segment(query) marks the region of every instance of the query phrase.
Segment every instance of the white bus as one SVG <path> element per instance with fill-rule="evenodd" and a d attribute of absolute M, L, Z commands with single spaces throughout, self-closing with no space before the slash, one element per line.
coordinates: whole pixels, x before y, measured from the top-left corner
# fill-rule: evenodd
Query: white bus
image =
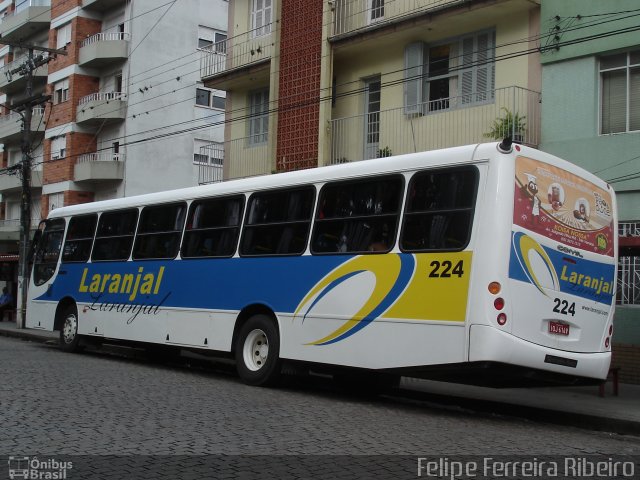
<path fill-rule="evenodd" d="M 357 378 L 409 376 L 499 386 L 594 383 L 606 378 L 610 364 L 617 253 L 616 197 L 610 186 L 590 173 L 557 157 L 506 140 L 501 143 L 480 144 L 232 181 L 184 189 L 53 209 L 41 230 L 30 279 L 27 327 L 60 331 L 61 348 L 73 352 L 85 341 L 128 341 L 234 355 L 240 377 L 249 384 L 266 385 L 277 381 L 284 361 L 303 362 L 313 368 L 329 367 Z"/>

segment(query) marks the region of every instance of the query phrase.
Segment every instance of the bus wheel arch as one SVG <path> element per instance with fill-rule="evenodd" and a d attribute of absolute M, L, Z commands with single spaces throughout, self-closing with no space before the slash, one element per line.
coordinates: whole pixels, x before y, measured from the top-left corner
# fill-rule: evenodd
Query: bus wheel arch
<path fill-rule="evenodd" d="M 62 350 L 69 352 L 75 352 L 80 350 L 80 337 L 77 332 L 78 328 L 78 311 L 76 301 L 69 297 L 64 297 L 59 303 L 56 309 L 54 325 L 54 330 L 59 330 L 60 334 L 59 345 Z"/>
<path fill-rule="evenodd" d="M 244 309 L 237 319 L 234 331 L 232 347 L 238 373 L 241 379 L 247 384 L 257 386 L 268 386 L 276 384 L 280 377 L 282 364 L 279 354 L 280 348 L 280 333 L 277 319 L 272 310 L 263 305 L 254 305 Z"/>

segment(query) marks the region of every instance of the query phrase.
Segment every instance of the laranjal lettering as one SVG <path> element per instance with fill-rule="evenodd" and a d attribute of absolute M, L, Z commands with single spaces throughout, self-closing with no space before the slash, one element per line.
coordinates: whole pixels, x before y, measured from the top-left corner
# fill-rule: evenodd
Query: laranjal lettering
<path fill-rule="evenodd" d="M 100 293 L 95 297 L 93 303 L 87 307 L 90 311 L 110 312 L 125 313 L 133 315 L 127 319 L 127 324 L 131 324 L 140 314 L 147 315 L 158 315 L 159 309 L 170 296 L 172 292 L 168 292 L 158 303 L 138 304 L 127 304 L 107 302 L 100 302 L 100 299 L 103 297 L 104 293 Z"/>
<path fill-rule="evenodd" d="M 96 273 L 91 276 L 90 284 L 87 284 L 88 268 L 84 268 L 79 287 L 79 292 L 85 293 L 87 292 L 92 293 L 129 294 L 129 301 L 134 301 L 138 294 L 145 295 L 157 295 L 159 291 L 162 281 L 165 267 L 161 266 L 157 272 L 144 272 L 144 267 L 139 267 L 137 274 L 103 273 L 105 274 Z"/>
<path fill-rule="evenodd" d="M 604 277 L 597 278 L 593 277 L 573 271 L 569 271 L 567 266 L 563 266 L 560 279 L 574 285 L 576 287 L 582 287 L 582 291 L 590 291 L 597 296 L 601 296 L 601 293 L 610 294 L 613 292 L 613 282 L 609 282 L 605 281 Z"/>

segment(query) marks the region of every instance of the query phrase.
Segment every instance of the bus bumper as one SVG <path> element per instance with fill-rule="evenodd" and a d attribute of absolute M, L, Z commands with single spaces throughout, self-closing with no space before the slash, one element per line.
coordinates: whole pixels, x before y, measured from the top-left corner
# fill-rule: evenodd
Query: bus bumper
<path fill-rule="evenodd" d="M 563 374 L 603 380 L 607 377 L 611 359 L 611 352 L 578 353 L 554 349 L 529 342 L 492 327 L 484 325 L 470 325 L 469 362 L 480 362 L 484 361 L 504 363 Z"/>

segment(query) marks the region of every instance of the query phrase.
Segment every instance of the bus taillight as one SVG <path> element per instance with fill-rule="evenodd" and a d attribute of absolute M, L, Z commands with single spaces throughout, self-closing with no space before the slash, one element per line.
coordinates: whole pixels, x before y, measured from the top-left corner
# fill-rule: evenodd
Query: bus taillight
<path fill-rule="evenodd" d="M 609 328 L 609 336 L 612 336 L 613 329 L 613 325 L 610 325 Z"/>
<path fill-rule="evenodd" d="M 498 294 L 501 290 L 501 284 L 498 282 L 492 282 L 488 285 L 488 289 L 490 293 L 494 295 Z"/>
<path fill-rule="evenodd" d="M 605 348 L 609 348 L 610 340 L 610 339 L 608 336 L 605 340 Z"/>
<path fill-rule="evenodd" d="M 496 309 L 497 310 L 501 310 L 504 308 L 505 302 L 503 298 L 499 297 L 497 298 L 496 298 L 494 302 L 494 306 Z"/>
<path fill-rule="evenodd" d="M 504 326 L 505 325 L 507 321 L 507 317 L 505 313 L 500 313 L 497 317 L 497 321 L 500 326 Z"/>

